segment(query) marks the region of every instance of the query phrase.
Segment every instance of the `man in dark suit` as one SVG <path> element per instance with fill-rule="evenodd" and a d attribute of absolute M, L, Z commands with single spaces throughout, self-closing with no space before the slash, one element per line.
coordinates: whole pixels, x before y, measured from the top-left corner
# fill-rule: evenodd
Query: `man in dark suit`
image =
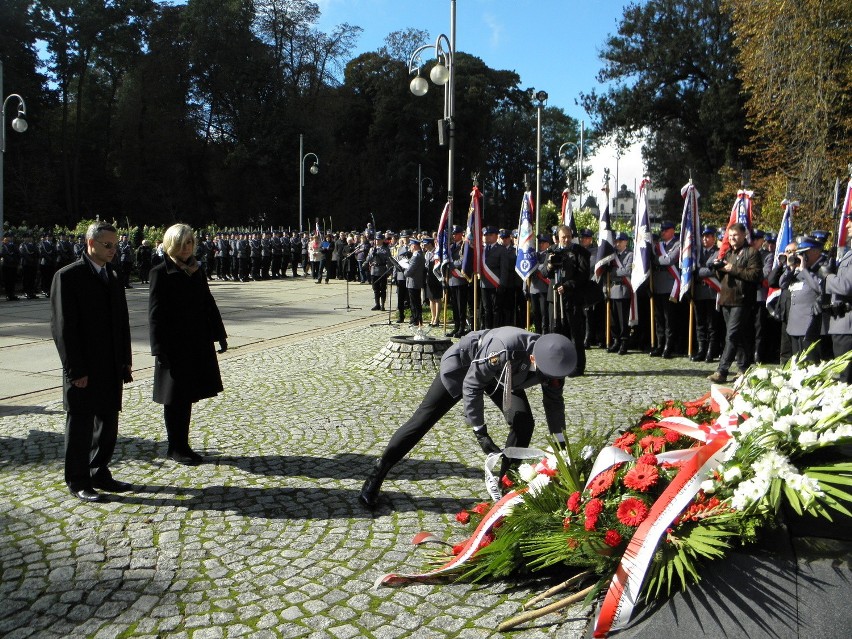
<path fill-rule="evenodd" d="M 504 325 L 502 310 L 498 299 L 508 288 L 510 272 L 509 256 L 505 248 L 497 242 L 498 236 L 498 228 L 491 226 L 483 228 L 483 272 L 480 281 L 480 290 L 482 298 L 482 320 L 484 328 L 491 329 Z"/>
<path fill-rule="evenodd" d="M 84 501 L 94 502 L 104 500 L 96 489 L 114 492 L 131 491 L 132 485 L 113 479 L 109 466 L 116 443 L 118 428 L 118 414 L 121 409 L 123 384 L 132 380 L 132 364 L 129 319 L 124 286 L 111 264 L 118 246 L 115 226 L 97 222 L 89 227 L 86 236 L 87 250 L 79 260 L 59 270 L 53 278 L 51 289 L 51 331 L 63 367 L 63 401 L 67 413 L 65 439 L 65 481 L 72 495 Z"/>

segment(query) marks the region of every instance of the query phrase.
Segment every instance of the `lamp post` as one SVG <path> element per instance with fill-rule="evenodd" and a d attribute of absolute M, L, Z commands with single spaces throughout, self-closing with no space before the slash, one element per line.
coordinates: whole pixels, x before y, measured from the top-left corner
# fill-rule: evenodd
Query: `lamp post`
<path fill-rule="evenodd" d="M 319 160 L 317 155 L 310 152 L 305 155 L 303 148 L 303 134 L 300 134 L 299 163 L 299 233 L 303 233 L 303 193 L 305 173 L 304 168 L 304 163 L 308 156 L 313 156 L 314 161 L 309 170 L 311 174 L 316 175 L 319 171 Z"/>
<path fill-rule="evenodd" d="M 18 108 L 16 117 L 13 119 L 11 125 L 13 130 L 19 133 L 24 133 L 27 129 L 28 125 L 26 119 L 26 107 L 24 99 L 19 94 L 11 94 L 2 101 L 2 119 L 0 119 L 0 234 L 4 227 L 4 189 L 3 185 L 4 169 L 3 163 L 6 146 L 6 106 L 9 101 L 14 98 L 18 101 Z M 0 98 L 3 98 L 3 69 L 2 62 L 0 62 Z"/>
<path fill-rule="evenodd" d="M 409 61 L 409 74 L 416 71 L 417 75 L 410 81 L 410 90 L 416 96 L 421 97 L 428 92 L 429 82 L 420 76 L 420 53 L 427 49 L 434 48 L 437 61 L 430 73 L 431 82 L 445 87 L 444 100 L 444 117 L 439 123 L 439 144 L 448 146 L 448 178 L 447 183 L 448 205 L 448 228 L 452 228 L 453 217 L 455 133 L 454 110 L 454 92 L 455 78 L 453 61 L 456 39 L 456 0 L 451 0 L 450 33 L 449 39 L 445 34 L 440 34 L 433 45 L 424 45 L 417 48 L 412 54 Z"/>
<path fill-rule="evenodd" d="M 536 221 L 535 226 L 535 237 L 538 238 L 541 200 L 541 178 L 542 172 L 541 149 L 541 116 L 543 107 L 547 104 L 548 95 L 546 91 L 540 90 L 534 95 L 537 102 L 537 139 L 536 172 L 536 180 L 535 217 Z"/>
<path fill-rule="evenodd" d="M 422 178 L 421 165 L 418 165 L 418 207 L 417 228 L 417 232 L 421 232 L 421 208 L 423 197 L 422 191 L 424 182 L 428 182 L 427 192 L 431 197 L 434 187 L 433 181 L 428 177 Z"/>
<path fill-rule="evenodd" d="M 579 163 L 581 152 L 580 148 L 576 143 L 570 142 L 564 142 L 559 148 L 557 154 L 559 158 L 559 163 L 560 167 L 566 170 L 566 182 L 569 188 L 571 188 L 570 174 L 568 173 L 568 169 L 571 165 L 571 161 L 566 154 L 562 153 L 564 148 L 569 146 L 574 148 L 577 154 L 578 163 L 576 169 L 575 184 L 579 187 L 581 177 L 580 172 L 581 171 Z M 579 209 L 583 202 L 578 202 L 578 209 Z"/>

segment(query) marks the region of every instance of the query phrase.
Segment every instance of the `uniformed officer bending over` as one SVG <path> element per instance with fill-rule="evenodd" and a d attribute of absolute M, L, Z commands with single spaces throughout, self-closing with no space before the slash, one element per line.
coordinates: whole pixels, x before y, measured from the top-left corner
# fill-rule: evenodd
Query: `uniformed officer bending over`
<path fill-rule="evenodd" d="M 484 420 L 484 396 L 488 395 L 502 411 L 510 428 L 505 446 L 527 447 L 530 442 L 534 426 L 532 412 L 524 389 L 540 384 L 543 392 L 543 404 L 549 430 L 559 442 L 564 442 L 565 410 L 563 395 L 564 378 L 574 370 L 577 360 L 575 347 L 564 335 L 554 333 L 542 336 L 513 327 L 502 327 L 495 329 L 471 332 L 445 352 L 442 358 L 439 371 L 418 408 L 410 419 L 397 430 L 366 480 L 358 499 L 368 509 L 376 507 L 382 482 L 391 468 L 405 456 L 454 405 L 463 400 L 466 421 L 472 429 L 484 453 L 501 452 L 489 436 Z M 509 460 L 504 459 L 501 477 L 509 467 Z"/>

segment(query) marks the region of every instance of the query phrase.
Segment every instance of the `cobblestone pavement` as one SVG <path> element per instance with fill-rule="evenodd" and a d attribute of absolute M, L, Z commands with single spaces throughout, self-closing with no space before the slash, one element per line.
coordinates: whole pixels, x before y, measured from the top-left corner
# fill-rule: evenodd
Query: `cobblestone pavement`
<path fill-rule="evenodd" d="M 522 602 L 544 587 L 543 583 L 434 584 L 372 589 L 376 578 L 386 572 L 424 569 L 428 556 L 409 542 L 422 529 L 459 541 L 465 532 L 453 519 L 458 510 L 484 498 L 481 451 L 462 423 L 461 409 L 453 411 L 391 473 L 385 484 L 385 505 L 373 514 L 360 509 L 355 499 L 370 464 L 401 421 L 414 409 L 433 374 L 371 368 L 371 360 L 401 328 L 363 325 L 294 340 L 223 360 L 224 394 L 195 405 L 191 441 L 211 462 L 193 469 L 166 461 L 161 409 L 151 401 L 151 379 L 140 379 L 127 386 L 113 473 L 139 490 L 110 497 L 109 503 L 89 505 L 70 498 L 62 481 L 63 412 L 59 395 L 0 418 L 0 635 L 7 637 L 326 637 L 340 639 L 352 637 L 491 637 L 498 622 L 520 611 Z M 593 349 L 585 377 L 567 381 L 566 396 L 570 428 L 610 429 L 634 420 L 648 403 L 669 397 L 695 397 L 706 391 L 712 366 L 635 354 L 621 358 Z M 514 636 L 572 638 L 584 635 L 587 612 L 577 607 L 536 621 Z M 487 416 L 497 441 L 506 433 L 495 408 Z M 540 424 L 544 424 L 539 390 L 529 393 Z M 545 446 L 546 427 L 539 425 L 532 444 Z"/>

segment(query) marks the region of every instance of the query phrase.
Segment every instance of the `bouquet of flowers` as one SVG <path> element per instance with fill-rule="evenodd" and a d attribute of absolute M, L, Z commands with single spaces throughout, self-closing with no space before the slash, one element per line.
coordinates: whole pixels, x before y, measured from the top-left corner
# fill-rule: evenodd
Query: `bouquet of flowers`
<path fill-rule="evenodd" d="M 595 584 L 582 592 L 588 601 L 607 591 L 595 631 L 597 637 L 628 622 L 635 599 L 657 597 L 700 580 L 702 562 L 723 557 L 730 548 L 756 540 L 761 530 L 779 524 L 785 505 L 798 515 L 831 518 L 839 513 L 851 517 L 852 462 L 843 446 L 852 442 L 852 388 L 833 379 L 852 360 L 852 354 L 815 366 L 794 360 L 782 369 L 754 368 L 740 378 L 733 389 L 714 387 L 713 392 L 693 402 L 669 400 L 649 408 L 634 425 L 593 456 L 574 455 L 570 444 L 522 464 L 512 476 L 501 479 L 508 494 L 492 506 L 484 502 L 458 514 L 457 521 L 475 528 L 470 538 L 455 544 L 448 562 L 423 576 L 447 572 L 461 579 L 503 578 L 553 567 L 572 567 L 584 577 L 598 576 Z M 388 575 L 385 583 L 419 576 Z M 500 628 L 517 625 L 512 619 Z M 418 541 L 431 540 L 422 533 Z"/>

